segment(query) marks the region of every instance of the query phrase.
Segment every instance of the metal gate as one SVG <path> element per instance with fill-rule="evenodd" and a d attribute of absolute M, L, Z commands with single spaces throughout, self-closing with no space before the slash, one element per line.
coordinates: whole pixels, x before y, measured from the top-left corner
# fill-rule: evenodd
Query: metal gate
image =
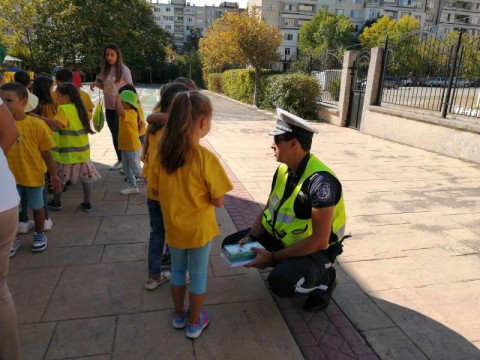
<path fill-rule="evenodd" d="M 347 126 L 359 130 L 360 128 L 365 92 L 367 81 L 368 70 L 370 61 L 370 52 L 361 52 L 355 60 L 351 69 L 351 88 L 347 122 Z"/>

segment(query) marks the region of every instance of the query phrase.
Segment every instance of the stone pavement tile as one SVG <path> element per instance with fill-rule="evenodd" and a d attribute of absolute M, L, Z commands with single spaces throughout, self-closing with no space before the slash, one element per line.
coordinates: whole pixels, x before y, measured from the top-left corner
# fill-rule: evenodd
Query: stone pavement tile
<path fill-rule="evenodd" d="M 140 261 L 146 258 L 146 243 L 135 243 L 133 244 L 105 245 L 105 249 L 101 261 L 103 263 L 111 263 L 127 261 Z"/>
<path fill-rule="evenodd" d="M 48 254 L 45 252 L 32 257 L 31 261 L 27 264 L 29 268 L 42 267 L 59 267 L 86 264 L 94 264 L 99 263 L 103 252 L 103 246 L 80 246 L 76 247 L 52 248 L 47 249 Z"/>
<path fill-rule="evenodd" d="M 148 215 L 129 215 L 127 216 L 110 216 L 104 217 L 100 226 L 94 242 L 96 245 L 101 244 L 112 244 L 133 243 L 144 242 L 148 239 L 150 230 L 149 223 L 149 219 Z"/>
<path fill-rule="evenodd" d="M 27 360 L 32 360 L 43 359 L 50 342 L 56 326 L 56 322 L 50 322 L 46 323 L 22 324 L 18 325 L 18 330 L 20 345 L 22 359 Z"/>
<path fill-rule="evenodd" d="M 148 209 L 144 204 L 130 204 L 130 202 L 127 206 L 126 213 L 128 215 L 147 215 L 149 214 Z M 145 202 L 146 204 L 146 199 Z"/>
<path fill-rule="evenodd" d="M 151 360 L 162 359 L 173 359 L 183 360 L 196 359 L 192 341 L 186 338 L 183 330 L 179 330 L 173 329 L 172 322 L 172 309 L 167 310 L 123 315 L 118 316 L 117 331 L 114 346 L 113 358 L 116 360 L 126 359 L 124 360 L 139 359 Z M 209 327 L 202 336 L 206 336 L 211 329 Z"/>
<path fill-rule="evenodd" d="M 63 204 L 63 199 L 67 199 L 74 198 L 78 200 L 83 201 L 84 197 L 82 186 L 80 183 L 74 184 L 76 185 L 67 186 L 67 190 L 62 195 L 62 206 Z M 105 195 L 106 189 L 101 187 L 96 186 L 96 184 L 93 184 L 92 195 L 92 202 L 102 201 Z"/>
<path fill-rule="evenodd" d="M 238 302 L 253 301 L 263 299 L 271 300 L 270 294 L 263 282 L 259 273 L 253 269 L 251 269 L 247 274 L 230 277 L 219 277 L 209 278 L 207 282 L 207 294 L 205 304 L 220 304 Z"/>
<path fill-rule="evenodd" d="M 270 297 L 264 300 L 222 304 L 214 306 L 206 306 L 212 313 L 212 322 L 210 326 L 200 338 L 194 342 L 196 356 L 200 359 L 290 359 L 299 359 L 303 358 L 296 344 L 273 303 Z"/>
<path fill-rule="evenodd" d="M 124 215 L 126 210 L 127 202 L 127 198 L 123 201 L 101 201 L 96 203 L 92 203 L 93 211 L 88 213 L 84 212 L 79 209 L 75 215 L 85 217 L 89 217 L 106 216 L 104 217 L 119 215 Z"/>
<path fill-rule="evenodd" d="M 403 333 L 407 334 L 411 342 L 421 349 L 424 354 L 430 359 L 472 359 L 480 357 L 480 351 L 462 336 L 442 323 L 420 312 L 410 309 L 408 302 L 405 306 L 401 306 L 391 301 L 391 294 L 381 292 L 382 298 L 374 298 L 377 303 L 389 316 Z M 440 309 L 435 305 L 435 312 Z M 369 341 L 368 331 L 367 330 L 366 335 Z M 413 294 L 413 301 L 415 301 L 415 294 Z M 401 296 L 397 290 L 396 295 Z M 412 305 L 418 308 L 414 302 Z M 457 315 L 462 317 L 462 314 Z"/>
<path fill-rule="evenodd" d="M 66 268 L 51 298 L 44 316 L 44 321 L 87 318 L 134 312 L 140 309 L 145 290 L 143 286 L 145 274 L 145 266 L 143 262 L 124 262 L 104 264 L 71 266 Z"/>
<path fill-rule="evenodd" d="M 346 284 L 338 284 L 333 294 L 333 297 L 336 303 L 342 308 L 346 315 L 356 328 L 360 330 L 366 330 L 392 327 L 394 325 L 390 319 L 378 306 L 370 297 L 366 295 L 358 285 L 354 283 L 350 283 Z"/>
<path fill-rule="evenodd" d="M 83 217 L 77 216 L 72 222 L 72 218 L 64 218 L 57 220 L 54 219 L 54 225 L 51 231 L 47 232 L 48 242 L 49 248 L 56 247 L 63 247 L 92 245 L 102 219 L 99 217 Z"/>
<path fill-rule="evenodd" d="M 63 269 L 58 268 L 38 268 L 32 269 L 10 270 L 8 277 L 8 284 L 14 300 L 17 312 L 17 320 L 18 324 L 39 322 L 42 318 L 50 299 L 59 279 Z"/>
<path fill-rule="evenodd" d="M 115 332 L 116 317 L 108 317 L 87 319 L 62 321 L 58 322 L 57 326 L 47 353 L 45 358 L 49 360 L 67 358 L 110 354 L 112 350 L 112 346 Z"/>
<path fill-rule="evenodd" d="M 429 360 L 415 344 L 408 338 L 406 334 L 397 327 L 374 330 L 369 330 L 361 333 L 366 337 L 367 341 L 375 350 L 380 359 L 404 360 L 406 359 L 425 360 Z"/>
<path fill-rule="evenodd" d="M 69 358 L 69 360 L 111 360 L 111 356 L 109 355 L 100 355 L 96 356 L 91 356 L 75 358 Z"/>
<path fill-rule="evenodd" d="M 31 252 L 31 238 L 24 242 L 22 239 L 22 246 L 19 248 L 15 257 L 10 259 L 9 268 L 10 270 L 17 269 L 21 269 L 25 268 L 29 265 L 28 264 L 35 254 Z"/>

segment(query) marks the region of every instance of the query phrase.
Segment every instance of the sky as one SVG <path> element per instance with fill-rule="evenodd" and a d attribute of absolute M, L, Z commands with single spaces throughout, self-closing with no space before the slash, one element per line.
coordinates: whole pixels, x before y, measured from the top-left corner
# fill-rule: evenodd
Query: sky
<path fill-rule="evenodd" d="M 185 1 L 190 2 L 190 5 L 201 6 L 207 5 L 212 6 L 212 5 L 217 6 L 222 2 L 228 0 L 187 0 Z M 247 6 L 248 0 L 237 0 L 235 1 L 231 0 L 231 2 L 238 2 L 240 8 L 246 8 Z M 158 0 L 158 3 L 169 3 L 169 1 L 167 0 Z"/>

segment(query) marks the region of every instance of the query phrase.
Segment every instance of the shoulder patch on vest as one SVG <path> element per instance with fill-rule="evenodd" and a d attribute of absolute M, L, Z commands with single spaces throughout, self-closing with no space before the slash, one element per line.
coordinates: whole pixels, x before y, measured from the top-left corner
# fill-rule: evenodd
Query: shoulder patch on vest
<path fill-rule="evenodd" d="M 317 187 L 315 191 L 318 200 L 323 201 L 330 199 L 331 195 L 330 184 L 326 183 L 320 183 Z"/>

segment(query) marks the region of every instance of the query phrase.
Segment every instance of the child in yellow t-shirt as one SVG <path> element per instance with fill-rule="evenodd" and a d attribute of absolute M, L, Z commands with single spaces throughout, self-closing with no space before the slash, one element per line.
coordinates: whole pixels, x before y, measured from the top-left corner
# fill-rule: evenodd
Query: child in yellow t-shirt
<path fill-rule="evenodd" d="M 137 110 L 138 106 L 138 98 L 137 94 L 130 90 L 125 90 L 116 97 L 116 110 L 120 118 L 119 123 L 118 146 L 122 153 L 122 168 L 126 177 L 129 187 L 120 191 L 121 194 L 126 195 L 140 193 L 136 183 L 136 174 L 141 175 L 140 156 L 142 146 L 139 137 L 138 121 L 139 115 Z"/>
<path fill-rule="evenodd" d="M 50 183 L 53 188 L 60 191 L 61 185 L 50 150 L 55 146 L 52 136 L 46 125 L 40 119 L 24 114 L 28 101 L 28 90 L 22 85 L 18 83 L 6 83 L 0 89 L 0 95 L 12 114 L 20 137 L 7 154 L 7 160 L 10 168 L 15 178 L 19 194 L 26 193 L 28 206 L 32 209 L 35 223 L 35 231 L 33 237 L 32 252 L 43 252 L 47 247 L 47 238 L 44 232 L 45 218 L 43 189 L 45 182 L 44 175 L 47 168 L 50 174 Z M 10 256 L 14 256 L 21 244 L 18 238 L 16 238 Z"/>
<path fill-rule="evenodd" d="M 57 87 L 64 83 L 73 83 L 73 79 L 74 73 L 69 69 L 65 68 L 61 68 L 56 72 L 55 76 L 55 80 Z M 89 94 L 78 88 L 81 99 L 87 111 L 88 118 L 91 119 L 92 117 L 94 106 L 95 106 L 92 101 Z M 54 102 L 58 101 L 56 98 L 56 93 L 54 93 Z"/>
<path fill-rule="evenodd" d="M 139 139 L 143 147 L 146 133 L 145 115 L 140 100 L 139 96 L 138 98 L 138 105 L 137 109 L 138 115 L 138 123 Z M 131 84 L 127 84 L 123 86 L 118 90 L 119 94 L 126 90 L 129 90 L 133 92 L 138 95 L 136 88 Z M 138 177 L 140 177 L 140 175 L 138 174 L 134 174 Z M 121 173 L 123 173 L 122 170 Z"/>
<path fill-rule="evenodd" d="M 210 314 L 202 308 L 206 293 L 207 268 L 212 239 L 220 233 L 215 216 L 215 207 L 223 206 L 225 193 L 233 188 L 223 168 L 215 155 L 200 145 L 200 139 L 208 133 L 211 127 L 212 107 L 209 98 L 198 91 L 185 91 L 176 95 L 171 105 L 168 119 L 160 142 L 157 161 L 150 163 L 148 182 L 152 182 L 152 193 L 158 194 L 165 224 L 166 238 L 171 253 L 171 291 L 174 304 L 173 327 L 179 329 L 186 327 L 186 336 L 193 339 L 198 338 L 203 330 L 210 322 Z M 186 273 L 188 269 L 190 276 L 188 322 L 184 301 L 186 290 Z"/>
<path fill-rule="evenodd" d="M 159 111 L 148 116 L 149 122 L 152 118 L 156 121 L 155 126 L 151 126 L 147 133 L 143 156 L 144 166 L 142 171 L 142 175 L 146 182 L 147 192 L 147 203 L 151 226 L 148 249 L 148 277 L 144 285 L 147 290 L 154 290 L 161 284 L 170 279 L 169 262 L 170 262 L 168 249 L 165 245 L 165 229 L 160 204 L 157 195 L 152 194 L 152 183 L 148 181 L 149 161 L 159 161 L 156 157 L 159 140 L 162 134 L 172 100 L 176 94 L 182 91 L 188 91 L 187 86 L 172 83 L 163 87 L 162 89 L 160 102 L 155 106 L 154 111 Z"/>

